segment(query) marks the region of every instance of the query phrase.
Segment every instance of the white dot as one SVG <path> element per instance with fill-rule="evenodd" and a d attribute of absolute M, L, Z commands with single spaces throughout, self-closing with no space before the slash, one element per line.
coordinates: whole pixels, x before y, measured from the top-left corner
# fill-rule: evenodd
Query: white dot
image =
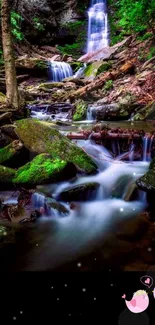
<path fill-rule="evenodd" d="M 13 320 L 16 320 L 18 318 L 14 317 L 13 316 Z"/>
<path fill-rule="evenodd" d="M 38 246 L 38 244 L 35 245 Z"/>
<path fill-rule="evenodd" d="M 8 235 L 7 234 L 7 232 L 4 232 L 4 236 Z"/>
<path fill-rule="evenodd" d="M 98 259 L 95 258 L 94 260 L 96 261 Z"/>
<path fill-rule="evenodd" d="M 133 211 L 135 211 L 135 208 L 133 208 Z"/>
<path fill-rule="evenodd" d="M 67 284 L 65 284 L 65 287 L 67 287 Z"/>
<path fill-rule="evenodd" d="M 20 314 L 23 314 L 23 311 L 20 311 Z"/>
<path fill-rule="evenodd" d="M 53 287 L 50 288 L 53 289 Z"/>
<path fill-rule="evenodd" d="M 120 212 L 123 212 L 125 210 L 122 208 L 120 208 Z"/>
<path fill-rule="evenodd" d="M 81 290 L 84 292 L 86 292 L 86 289 L 84 288 Z"/>
<path fill-rule="evenodd" d="M 136 174 L 134 171 L 133 175 L 135 176 Z"/>
<path fill-rule="evenodd" d="M 94 300 L 96 300 L 96 297 L 94 297 Z"/>
<path fill-rule="evenodd" d="M 59 298 L 56 299 L 59 300 Z"/>
<path fill-rule="evenodd" d="M 71 316 L 71 314 L 68 315 Z"/>
<path fill-rule="evenodd" d="M 113 286 L 113 284 L 110 285 Z"/>
<path fill-rule="evenodd" d="M 78 263 L 77 266 L 78 267 L 80 268 L 82 265 L 81 263 Z"/>
<path fill-rule="evenodd" d="M 111 272 L 111 269 L 109 269 L 109 272 Z"/>
<path fill-rule="evenodd" d="M 150 248 L 149 246 L 148 251 L 151 252 L 152 250 L 151 246 Z"/>

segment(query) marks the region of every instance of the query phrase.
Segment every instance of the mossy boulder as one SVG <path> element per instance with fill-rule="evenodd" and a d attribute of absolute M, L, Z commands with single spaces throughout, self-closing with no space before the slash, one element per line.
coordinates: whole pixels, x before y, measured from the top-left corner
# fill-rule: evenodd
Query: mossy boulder
<path fill-rule="evenodd" d="M 101 61 L 97 61 L 95 62 L 94 62 L 88 65 L 84 71 L 85 78 L 86 77 L 89 79 L 94 79 L 96 77 L 99 67 L 104 63 Z"/>
<path fill-rule="evenodd" d="M 34 153 L 46 153 L 50 154 L 53 160 L 58 159 L 63 160 L 67 162 L 71 162 L 87 173 L 95 173 L 97 168 L 96 164 L 93 161 L 83 150 L 70 141 L 67 137 L 63 135 L 57 130 L 38 121 L 34 119 L 25 119 L 16 122 L 17 127 L 16 132 L 19 137 L 23 142 L 25 147 L 30 151 Z"/>
<path fill-rule="evenodd" d="M 14 156 L 19 153 L 23 146 L 23 144 L 18 140 L 13 141 L 12 143 L 5 147 L 1 149 L 0 150 L 0 164 L 2 164 L 7 161 L 11 159 Z"/>
<path fill-rule="evenodd" d="M 154 157 L 150 164 L 148 172 L 136 181 L 137 186 L 141 189 L 147 192 L 147 191 L 151 191 L 155 192 L 155 159 Z"/>
<path fill-rule="evenodd" d="M 87 110 L 87 105 L 85 101 L 80 100 L 80 101 L 77 102 L 75 106 L 76 106 L 75 111 L 73 117 L 73 121 L 80 121 L 85 119 L 86 118 Z"/>
<path fill-rule="evenodd" d="M 52 160 L 50 155 L 48 154 L 41 154 L 37 156 L 32 160 L 32 161 L 19 168 L 17 172 L 13 181 L 15 184 L 27 186 L 35 186 L 39 184 L 44 184 L 56 181 L 59 181 L 64 179 L 64 175 L 69 174 L 69 170 L 70 166 L 67 171 L 68 164 L 67 162 L 63 160 L 57 159 Z M 71 172 L 70 176 L 71 174 L 72 176 L 72 170 Z M 75 172 L 75 167 L 74 170 Z"/>
<path fill-rule="evenodd" d="M 3 185 L 3 188 L 6 188 L 11 186 L 12 184 L 13 179 L 16 173 L 17 172 L 13 169 L 6 167 L 0 165 L 0 184 Z"/>
<path fill-rule="evenodd" d="M 97 75 L 96 73 L 97 77 L 98 75 L 107 71 L 112 67 L 112 63 L 110 62 L 102 62 L 104 63 L 100 65 L 97 71 Z"/>
<path fill-rule="evenodd" d="M 99 188 L 99 184 L 97 183 L 85 183 L 87 184 L 82 184 L 74 186 L 73 187 L 63 191 L 60 195 L 60 199 L 64 201 L 70 202 L 71 201 L 86 201 L 84 200 L 92 199 L 96 193 L 97 189 Z"/>
<path fill-rule="evenodd" d="M 89 79 L 93 79 L 98 75 L 110 69 L 111 67 L 111 63 L 109 62 L 103 62 L 102 60 L 100 61 L 96 61 L 88 65 L 84 71 L 84 75 Z"/>

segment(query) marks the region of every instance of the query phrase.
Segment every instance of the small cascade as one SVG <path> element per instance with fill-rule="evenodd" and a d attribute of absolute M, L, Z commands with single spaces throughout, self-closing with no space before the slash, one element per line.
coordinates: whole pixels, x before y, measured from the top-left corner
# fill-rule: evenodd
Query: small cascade
<path fill-rule="evenodd" d="M 83 76 L 84 71 L 86 68 L 87 64 L 85 62 L 82 67 L 80 67 L 74 75 L 74 78 L 79 78 Z"/>
<path fill-rule="evenodd" d="M 151 137 L 151 138 L 146 135 L 145 137 L 144 135 L 143 142 L 143 161 L 150 161 L 151 159 L 151 150 L 153 141 L 153 137 Z"/>
<path fill-rule="evenodd" d="M 36 193 L 33 194 L 31 199 L 33 207 L 36 209 L 40 209 L 41 207 L 44 208 L 45 214 L 46 215 L 50 215 L 51 213 L 51 209 L 52 208 L 48 207 L 46 200 L 46 197 L 42 194 L 36 192 Z"/>
<path fill-rule="evenodd" d="M 134 153 L 135 145 L 132 143 L 130 147 L 129 154 L 129 160 L 132 162 L 134 158 Z"/>
<path fill-rule="evenodd" d="M 74 76 L 73 75 L 73 71 L 69 63 L 63 62 L 54 61 L 50 61 L 49 64 L 49 79 L 52 81 L 58 82 L 68 77 Z"/>
<path fill-rule="evenodd" d="M 104 47 L 108 46 L 109 44 L 108 29 L 108 24 L 107 5 L 106 0 L 92 0 L 91 2 L 91 6 L 88 11 L 88 34 L 87 53 L 88 53 L 99 50 Z"/>
<path fill-rule="evenodd" d="M 87 113 L 86 120 L 91 121 L 95 120 L 94 115 L 95 108 L 92 106 L 88 106 L 87 111 Z"/>

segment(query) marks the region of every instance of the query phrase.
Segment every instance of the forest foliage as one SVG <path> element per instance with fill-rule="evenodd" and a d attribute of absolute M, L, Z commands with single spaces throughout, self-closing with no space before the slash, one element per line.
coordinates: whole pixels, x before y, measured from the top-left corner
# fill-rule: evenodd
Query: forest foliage
<path fill-rule="evenodd" d="M 139 0 L 135 1 L 129 0 L 128 1 L 124 0 L 119 0 L 115 1 L 113 0 L 109 0 L 110 11 L 110 15 L 109 15 L 111 31 L 112 43 L 113 44 L 123 39 L 125 35 L 130 35 L 133 33 L 139 33 L 144 40 L 151 36 L 155 36 L 155 0 Z M 150 33 L 147 33 L 149 29 Z"/>

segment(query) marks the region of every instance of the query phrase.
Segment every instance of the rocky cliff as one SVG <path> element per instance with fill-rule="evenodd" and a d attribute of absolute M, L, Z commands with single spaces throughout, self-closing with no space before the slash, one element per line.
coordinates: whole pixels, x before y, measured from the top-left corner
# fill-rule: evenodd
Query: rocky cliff
<path fill-rule="evenodd" d="M 21 12 L 23 18 L 22 25 L 22 29 L 25 35 L 27 40 L 34 44 L 43 45 L 57 45 L 63 46 L 66 44 L 73 44 L 76 40 L 80 32 L 86 30 L 87 9 L 89 4 L 89 0 L 68 0 L 70 1 L 62 0 L 42 0 L 44 1 L 36 0 L 22 0 L 16 4 L 15 9 Z"/>

